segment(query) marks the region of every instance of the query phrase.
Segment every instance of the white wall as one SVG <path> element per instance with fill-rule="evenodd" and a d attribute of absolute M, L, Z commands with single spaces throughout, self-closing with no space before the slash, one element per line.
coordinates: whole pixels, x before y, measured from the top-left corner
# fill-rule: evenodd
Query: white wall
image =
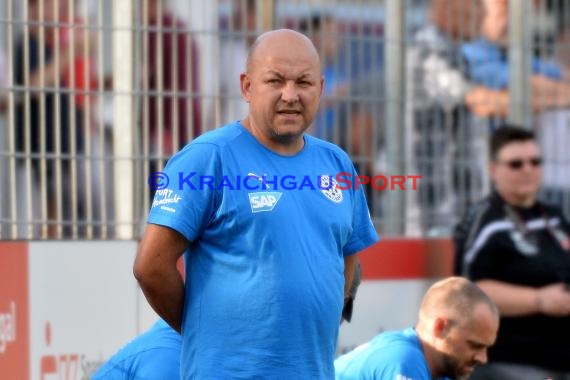
<path fill-rule="evenodd" d="M 428 287 L 434 282 L 430 280 L 399 280 L 395 281 L 364 281 L 359 288 L 354 305 L 353 317 L 351 323 L 342 323 L 337 348 L 337 354 L 343 353 L 369 340 L 382 331 L 400 329 L 412 326 L 416 323 L 417 312 L 423 296 Z"/>
<path fill-rule="evenodd" d="M 89 242 L 41 243 L 29 243 L 30 319 L 30 363 L 32 379 L 62 379 L 71 380 L 89 378 L 90 373 L 128 341 L 147 328 L 156 318 L 141 293 L 132 273 L 132 266 L 136 251 L 136 242 Z M 53 359 L 57 364 L 55 374 L 47 364 Z M 42 377 L 42 359 L 45 363 Z"/>
<path fill-rule="evenodd" d="M 126 241 L 122 242 L 44 242 L 18 243 L 25 248 L 20 252 L 26 259 L 28 273 L 18 273 L 20 279 L 28 278 L 29 287 L 28 296 L 15 297 L 13 290 L 0 288 L 0 312 L 8 313 L 11 300 L 16 299 L 17 313 L 24 313 L 22 307 L 28 297 L 29 311 L 29 323 L 19 322 L 17 329 L 18 343 L 26 334 L 22 328 L 29 330 L 29 366 L 31 379 L 59 379 L 72 380 L 89 379 L 92 372 L 121 347 L 151 326 L 157 318 L 142 294 L 132 273 L 132 268 L 137 246 L 137 242 Z M 358 291 L 352 323 L 341 325 L 337 353 L 342 353 L 372 338 L 381 331 L 405 328 L 414 324 L 421 298 L 433 281 L 427 280 L 364 281 Z M 14 249 L 0 243 L 0 255 Z M 7 347 L 8 353 L 14 353 L 15 343 L 10 341 Z M 26 272 L 26 264 L 12 270 Z M 5 264 L 0 273 L 11 274 Z M 0 374 L 3 364 L 0 360 Z"/>

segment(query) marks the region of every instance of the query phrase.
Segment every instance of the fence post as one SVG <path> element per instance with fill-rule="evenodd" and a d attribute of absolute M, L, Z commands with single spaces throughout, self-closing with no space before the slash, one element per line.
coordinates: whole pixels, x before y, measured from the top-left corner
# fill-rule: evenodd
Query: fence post
<path fill-rule="evenodd" d="M 258 3 L 259 5 L 257 12 L 257 16 L 258 20 L 257 25 L 261 25 L 262 31 L 268 31 L 274 28 L 275 0 L 266 0 Z"/>
<path fill-rule="evenodd" d="M 405 130 L 403 122 L 405 67 L 404 43 L 405 31 L 405 1 L 399 0 L 386 0 L 385 51 L 386 115 L 386 127 L 388 174 L 405 175 Z M 405 233 L 405 195 L 401 190 L 387 191 L 387 209 L 386 220 L 381 223 L 386 225 L 385 234 L 392 235 L 401 235 Z"/>
<path fill-rule="evenodd" d="M 113 148 L 114 160 L 113 164 L 115 219 L 116 226 L 115 233 L 117 239 L 129 239 L 133 238 L 135 189 L 134 182 L 134 161 L 133 154 L 136 141 L 134 128 L 136 124 L 133 96 L 133 74 L 134 60 L 133 37 L 133 0 L 114 0 L 113 5 L 113 83 L 114 90 L 113 99 Z"/>
<path fill-rule="evenodd" d="M 510 99 L 508 120 L 516 125 L 527 125 L 531 119 L 531 104 L 532 90 L 530 84 L 531 71 L 530 64 L 532 52 L 530 51 L 531 45 L 531 29 L 530 25 L 531 15 L 529 11 L 531 5 L 529 1 L 510 1 L 509 6 L 509 50 L 508 54 L 509 60 L 509 89 Z"/>

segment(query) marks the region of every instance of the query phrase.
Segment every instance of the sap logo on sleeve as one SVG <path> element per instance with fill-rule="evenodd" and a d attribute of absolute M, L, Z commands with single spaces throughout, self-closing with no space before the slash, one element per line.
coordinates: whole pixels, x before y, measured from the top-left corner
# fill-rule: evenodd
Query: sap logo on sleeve
<path fill-rule="evenodd" d="M 397 375 L 395 380 L 414 380 L 410 378 L 400 374 Z"/>
<path fill-rule="evenodd" d="M 248 193 L 251 209 L 253 213 L 268 211 L 272 211 L 283 194 L 280 192 L 258 192 L 254 193 Z"/>

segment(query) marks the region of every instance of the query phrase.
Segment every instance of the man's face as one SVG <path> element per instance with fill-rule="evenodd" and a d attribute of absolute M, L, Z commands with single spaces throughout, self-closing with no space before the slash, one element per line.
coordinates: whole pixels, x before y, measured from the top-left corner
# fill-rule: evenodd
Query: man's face
<path fill-rule="evenodd" d="M 494 344 L 498 328 L 498 319 L 485 304 L 479 304 L 475 309 L 474 315 L 469 323 L 465 324 L 460 323 L 451 325 L 448 330 L 442 336 L 440 340 L 438 349 L 441 354 L 441 375 L 455 379 L 468 379 L 471 374 L 477 365 L 485 364 L 487 361 L 487 349 Z"/>
<path fill-rule="evenodd" d="M 320 66 L 318 58 L 315 53 L 302 44 L 291 41 L 283 40 L 282 43 L 268 44 L 258 47 L 258 51 L 251 63 L 248 73 L 242 74 L 241 79 L 243 96 L 250 104 L 250 119 L 265 136 L 275 142 L 285 143 L 300 137 L 312 122 L 316 114 L 323 88 L 323 78 L 320 72 Z"/>
<path fill-rule="evenodd" d="M 495 43 L 501 43 L 505 42 L 508 28 L 508 20 L 509 16 L 508 9 L 508 0 L 484 0 L 484 12 L 482 26 L 481 30 L 484 37 Z"/>
<path fill-rule="evenodd" d="M 534 141 L 529 140 L 524 142 L 514 142 L 506 145 L 498 151 L 494 161 L 490 165 L 490 173 L 495 186 L 500 195 L 509 200 L 526 201 L 524 200 L 534 199 L 539 189 L 542 176 L 542 170 L 541 165 L 542 161 L 539 149 L 537 145 Z"/>

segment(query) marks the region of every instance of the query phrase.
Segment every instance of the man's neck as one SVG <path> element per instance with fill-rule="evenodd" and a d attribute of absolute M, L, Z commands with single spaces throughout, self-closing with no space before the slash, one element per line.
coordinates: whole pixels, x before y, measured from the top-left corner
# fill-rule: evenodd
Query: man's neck
<path fill-rule="evenodd" d="M 416 333 L 418 337 L 427 365 L 431 375 L 431 378 L 435 379 L 440 376 L 439 371 L 436 370 L 439 364 L 438 360 L 438 356 L 434 347 L 429 343 L 427 339 L 425 339 L 424 335 L 420 328 L 416 327 Z"/>
<path fill-rule="evenodd" d="M 289 141 L 279 141 L 276 139 L 272 139 L 259 128 L 254 125 L 249 118 L 244 118 L 241 123 L 255 138 L 258 142 L 275 153 L 286 156 L 292 156 L 298 153 L 303 149 L 305 142 L 302 135 Z"/>
<path fill-rule="evenodd" d="M 536 199 L 537 198 L 533 195 L 523 196 L 519 196 L 511 194 L 500 194 L 506 203 L 512 206 L 526 208 L 530 207 L 535 203 Z"/>

